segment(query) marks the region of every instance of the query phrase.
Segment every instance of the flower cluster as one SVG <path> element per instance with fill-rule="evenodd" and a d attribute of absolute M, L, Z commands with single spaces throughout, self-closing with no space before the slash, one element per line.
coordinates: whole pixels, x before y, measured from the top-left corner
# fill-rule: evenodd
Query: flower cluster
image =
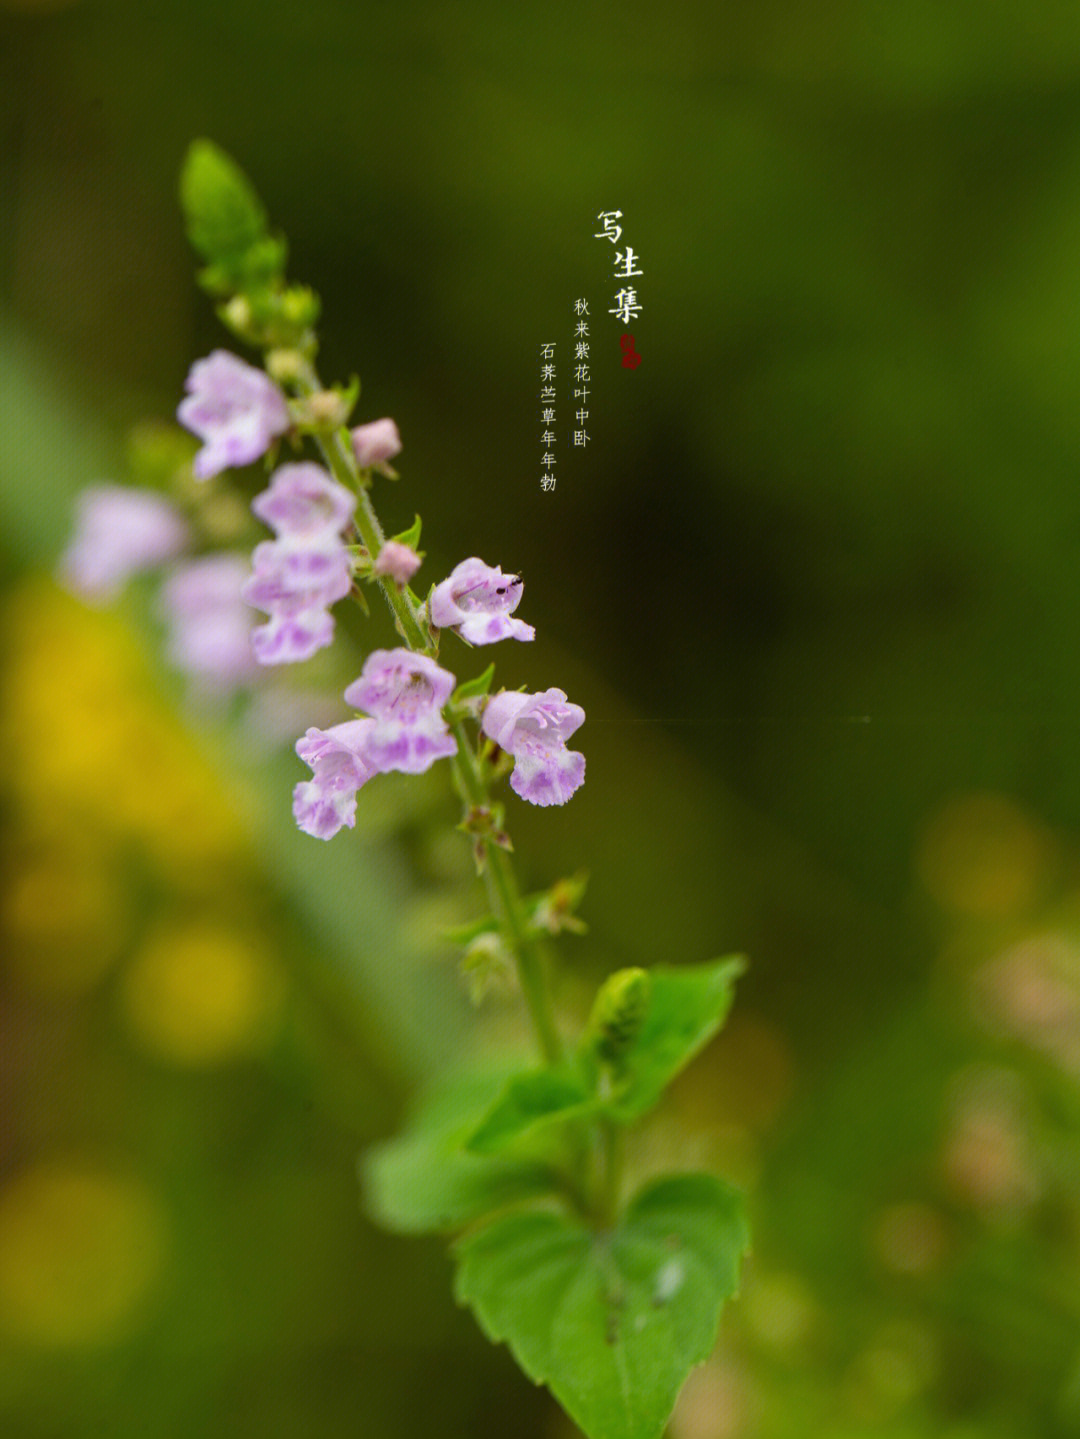
<path fill-rule="evenodd" d="M 441 713 L 455 686 L 455 677 L 428 658 L 399 647 L 391 651 L 376 651 L 369 656 L 358 679 L 345 692 L 345 701 L 369 716 L 325 729 L 310 728 L 296 746 L 298 755 L 313 769 L 313 779 L 295 786 L 293 811 L 300 828 L 317 838 L 330 839 L 342 826 L 354 827 L 357 790 L 375 774 L 395 770 L 422 774 L 438 759 L 456 754 L 456 744 Z"/>
<path fill-rule="evenodd" d="M 454 676 L 426 657 L 401 648 L 373 653 L 344 697 L 362 716 L 325 729 L 310 728 L 295 748 L 314 774 L 294 791 L 294 814 L 301 829 L 324 840 L 355 823 L 357 790 L 375 774 L 392 770 L 418 774 L 457 750 L 442 712 L 455 686 Z M 357 505 L 357 498 L 314 462 L 282 465 L 251 508 L 275 533 L 275 539 L 256 546 L 252 574 L 241 589 L 244 600 L 270 615 L 251 635 L 255 657 L 264 666 L 304 660 L 331 643 L 335 626 L 329 607 L 350 592 L 354 570 L 343 539 Z M 200 479 L 260 457 L 291 424 L 283 394 L 265 375 L 225 352 L 217 351 L 192 367 L 178 418 L 206 442 L 194 463 Z M 585 756 L 567 748 L 566 741 L 584 721 L 584 711 L 555 688 L 534 694 L 501 692 L 486 702 L 481 725 L 486 736 L 515 759 L 510 785 L 525 801 L 542 806 L 565 803 L 584 781 Z M 522 595 L 522 579 L 473 556 L 463 561 L 432 591 L 426 616 L 434 630 L 450 629 L 471 646 L 507 640 L 533 641 L 535 629 L 514 615 Z M 402 447 L 395 422 L 387 417 L 351 430 L 353 454 L 360 471 L 383 470 Z M 376 554 L 371 573 L 404 588 L 419 566 L 419 556 L 406 545 L 391 539 Z M 191 601 L 181 589 L 176 596 L 180 611 Z"/>
<path fill-rule="evenodd" d="M 357 792 L 373 775 L 391 770 L 424 773 L 437 759 L 455 754 L 457 747 L 442 712 L 456 685 L 454 676 L 427 657 L 400 648 L 370 655 L 359 678 L 345 692 L 345 701 L 366 716 L 323 730 L 311 727 L 296 746 L 298 755 L 313 769 L 313 778 L 296 786 L 293 809 L 299 827 L 315 837 L 327 839 L 355 822 Z M 584 780 L 585 756 L 567 749 L 565 740 L 584 722 L 584 711 L 556 688 L 534 695 L 503 691 L 486 702 L 482 726 L 485 734 L 515 759 L 510 785 L 523 800 L 543 806 L 565 803 Z M 459 564 L 448 579 L 434 589 L 431 606 L 433 624 L 456 627 L 472 643 L 488 643 L 508 636 L 532 640 L 534 629 L 508 617 L 521 597 L 521 581 L 473 557 Z"/>
<path fill-rule="evenodd" d="M 351 521 L 357 499 L 316 463 L 285 464 L 276 471 L 269 487 L 252 501 L 253 512 L 276 532 L 277 539 L 257 545 L 253 557 L 254 572 L 242 590 L 246 602 L 268 613 L 271 619 L 253 632 L 252 641 L 256 657 L 261 664 L 288 663 L 305 659 L 333 641 L 334 623 L 328 607 L 348 594 L 352 583 L 351 559 L 340 535 Z"/>

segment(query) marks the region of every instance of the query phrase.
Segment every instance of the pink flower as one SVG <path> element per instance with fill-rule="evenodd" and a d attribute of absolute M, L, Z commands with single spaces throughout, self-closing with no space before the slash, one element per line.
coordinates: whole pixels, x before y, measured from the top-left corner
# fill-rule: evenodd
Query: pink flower
<path fill-rule="evenodd" d="M 390 576 L 400 588 L 409 582 L 420 566 L 421 562 L 419 555 L 410 547 L 395 540 L 388 540 L 383 545 L 374 566 L 374 575 L 379 576 Z"/>
<path fill-rule="evenodd" d="M 356 496 L 334 480 L 326 470 L 312 462 L 283 464 L 275 471 L 268 489 L 256 496 L 251 505 L 252 510 L 278 537 L 305 541 L 328 535 L 338 535 L 350 522 L 357 503 Z"/>
<path fill-rule="evenodd" d="M 240 594 L 248 571 L 244 557 L 231 553 L 219 553 L 192 560 L 178 566 L 163 586 L 161 602 L 170 631 L 169 655 L 178 667 L 219 689 L 228 689 L 248 681 L 258 669 L 252 650 L 252 617 Z"/>
<path fill-rule="evenodd" d="M 402 444 L 395 422 L 389 418 L 383 418 L 352 429 L 351 434 L 356 461 L 361 470 L 385 463 L 401 452 Z"/>
<path fill-rule="evenodd" d="M 348 594 L 352 583 L 352 565 L 340 533 L 350 522 L 356 502 L 355 496 L 315 463 L 282 465 L 274 474 L 270 486 L 251 502 L 254 513 L 277 532 L 278 539 L 257 545 L 253 555 L 254 572 L 243 588 L 244 600 L 269 614 L 270 620 L 253 632 L 255 655 L 263 665 L 302 661 L 333 642 L 334 622 L 328 607 Z"/>
<path fill-rule="evenodd" d="M 367 711 L 369 716 L 325 729 L 310 728 L 296 746 L 298 755 L 313 768 L 313 779 L 295 786 L 293 811 L 300 828 L 317 838 L 329 839 L 343 827 L 355 826 L 356 791 L 376 773 L 397 770 L 410 773 L 424 773 L 437 759 L 455 754 L 457 746 L 440 711 L 455 687 L 455 677 L 427 658 L 402 649 L 372 652 L 359 678 L 344 692 L 347 703 Z"/>
<path fill-rule="evenodd" d="M 267 541 L 257 546 L 253 555 L 254 572 L 243 586 L 242 596 L 248 604 L 267 612 L 271 619 L 253 632 L 252 642 L 257 659 L 264 665 L 302 661 L 333 642 L 334 622 L 328 606 L 348 594 L 352 582 L 348 553 L 335 535 L 318 546 L 294 548 L 288 541 Z"/>
<path fill-rule="evenodd" d="M 530 642 L 536 634 L 533 627 L 511 616 L 522 596 L 522 581 L 517 575 L 504 575 L 499 567 L 490 567 L 476 556 L 460 562 L 449 577 L 436 587 L 431 598 L 431 623 L 439 628 L 453 628 L 467 641 L 476 645 L 491 643 L 509 637 Z"/>
<path fill-rule="evenodd" d="M 377 651 L 370 654 L 358 679 L 345 690 L 345 702 L 373 717 L 374 727 L 365 735 L 364 756 L 379 771 L 425 772 L 439 758 L 454 755 L 458 748 L 440 711 L 456 685 L 455 677 L 428 658 L 400 647 L 391 651 Z"/>
<path fill-rule="evenodd" d="M 192 467 L 196 478 L 207 479 L 229 467 L 249 464 L 267 451 L 274 439 L 290 427 L 290 417 L 284 396 L 263 371 L 250 366 L 228 352 L 216 349 L 209 357 L 194 363 L 184 386 L 189 393 L 177 409 L 179 422 L 205 442 Z"/>
<path fill-rule="evenodd" d="M 585 720 L 582 707 L 567 702 L 567 695 L 560 689 L 551 688 L 542 693 L 530 694 L 502 691 L 487 702 L 482 721 L 483 732 L 514 757 L 515 764 L 510 780 L 511 787 L 523 800 L 542 806 L 565 803 L 584 781 L 585 759 L 581 753 L 567 750 L 565 741 Z"/>
<path fill-rule="evenodd" d="M 60 560 L 60 577 L 70 590 L 89 601 L 107 601 L 115 598 L 130 575 L 156 565 L 183 551 L 189 539 L 188 526 L 169 502 L 151 491 L 113 485 L 95 485 L 81 492 L 76 503 L 76 535 Z"/>
<path fill-rule="evenodd" d="M 313 769 L 312 781 L 298 783 L 294 790 L 293 812 L 299 827 L 314 838 L 329 839 L 343 827 L 355 827 L 356 792 L 377 771 L 364 756 L 364 743 L 375 723 L 371 718 L 344 722 L 325 731 L 312 727 L 296 745 L 297 754 Z"/>

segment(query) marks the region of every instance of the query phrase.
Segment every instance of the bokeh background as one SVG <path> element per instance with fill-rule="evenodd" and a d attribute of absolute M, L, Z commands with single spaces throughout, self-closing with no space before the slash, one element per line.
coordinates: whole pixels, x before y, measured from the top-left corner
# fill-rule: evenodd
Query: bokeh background
<path fill-rule="evenodd" d="M 587 937 L 567 940 L 559 1001 L 569 1023 L 609 968 L 743 951 L 751 961 L 727 1032 L 681 1081 L 643 1139 L 640 1164 L 716 1167 L 748 1191 L 756 1249 L 714 1357 L 686 1386 L 671 1439 L 1007 1439 L 1076 1434 L 1080 1423 L 1080 14 L 1073 5 L 864 0 L 517 5 L 255 0 L 3 0 L 0 4 L 0 555 L 3 1009 L 0 1180 L 0 1422 L 11 1439 L 568 1435 L 570 1426 L 452 1304 L 444 1244 L 383 1236 L 360 1213 L 356 1155 L 393 1130 L 417 1089 L 465 1049 L 514 1037 L 513 996 L 471 1009 L 444 930 L 480 905 L 443 777 L 384 777 L 363 792 L 357 830 L 323 846 L 293 828 L 291 737 L 335 715 L 335 695 L 390 628 L 343 622 L 343 644 L 266 695 L 216 705 L 166 665 L 151 585 L 94 610 L 52 580 L 80 487 L 126 477 L 174 411 L 189 364 L 225 338 L 193 278 L 174 190 L 187 142 L 208 134 L 244 165 L 292 246 L 291 274 L 323 295 L 323 375 L 364 378 L 358 419 L 393 414 L 404 437 L 400 485 L 377 495 L 391 531 L 421 511 L 431 579 L 471 552 L 522 571 L 536 644 L 497 656 L 502 683 L 561 686 L 587 709 L 588 784 L 564 811 L 511 813 L 527 884 L 588 869 Z M 576 297 L 597 316 L 589 447 L 560 450 L 556 492 L 539 490 L 538 349 L 553 338 L 566 355 Z M 608 249 L 594 217 L 614 207 L 641 262 L 638 370 L 620 368 Z"/>

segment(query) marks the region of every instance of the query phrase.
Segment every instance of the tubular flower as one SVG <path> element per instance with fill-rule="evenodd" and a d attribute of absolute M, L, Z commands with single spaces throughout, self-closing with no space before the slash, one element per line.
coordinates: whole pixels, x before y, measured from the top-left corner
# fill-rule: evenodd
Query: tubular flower
<path fill-rule="evenodd" d="M 296 745 L 297 754 L 313 769 L 313 780 L 297 784 L 294 790 L 293 813 L 300 828 L 314 837 L 328 840 L 343 827 L 355 827 L 356 792 L 377 771 L 364 756 L 364 744 L 375 723 L 370 718 L 344 722 L 325 731 L 312 727 Z"/>
<path fill-rule="evenodd" d="M 76 511 L 76 532 L 60 563 L 60 578 L 70 590 L 89 602 L 108 601 L 115 598 L 130 575 L 151 567 L 182 552 L 189 540 L 189 528 L 170 502 L 152 491 L 106 484 L 90 486 L 78 496 Z"/>
<path fill-rule="evenodd" d="M 208 358 L 194 362 L 184 386 L 188 393 L 176 411 L 180 423 L 205 442 L 195 459 L 192 469 L 197 479 L 209 479 L 229 467 L 247 465 L 264 454 L 275 438 L 289 429 L 290 417 L 284 396 L 262 370 L 250 366 L 225 350 L 214 350 Z"/>
<path fill-rule="evenodd" d="M 364 756 L 379 771 L 425 772 L 437 759 L 455 754 L 457 746 L 440 711 L 455 687 L 455 677 L 428 658 L 400 647 L 391 651 L 377 650 L 369 656 L 358 679 L 344 691 L 346 702 L 372 717 L 374 727 L 365 735 Z"/>
<path fill-rule="evenodd" d="M 567 695 L 560 689 L 551 688 L 542 693 L 530 694 L 502 691 L 489 701 L 484 711 L 482 726 L 484 733 L 515 758 L 515 765 L 510 777 L 511 788 L 524 800 L 542 806 L 565 803 L 584 781 L 585 756 L 566 748 L 566 740 L 585 720 L 582 707 L 567 702 Z"/>
<path fill-rule="evenodd" d="M 357 503 L 356 496 L 332 478 L 326 470 L 312 462 L 283 464 L 275 472 L 268 488 L 252 500 L 252 512 L 280 538 L 307 542 L 327 536 L 337 536 L 350 522 Z"/>
<path fill-rule="evenodd" d="M 504 575 L 499 567 L 490 567 L 477 557 L 471 557 L 459 563 L 449 577 L 436 587 L 431 597 L 431 623 L 439 628 L 454 628 L 462 638 L 475 645 L 492 643 L 508 637 L 528 641 L 535 637 L 535 628 L 511 616 L 522 596 L 522 581 L 517 575 Z"/>
<path fill-rule="evenodd" d="M 348 594 L 352 581 L 351 563 L 340 532 L 350 521 L 356 501 L 354 496 L 317 465 L 306 463 L 282 466 L 273 477 L 270 487 L 252 501 L 253 511 L 276 531 L 278 539 L 257 545 L 253 555 L 254 572 L 243 588 L 243 598 L 251 605 L 265 611 L 271 618 L 253 632 L 252 642 L 256 657 L 263 665 L 302 661 L 332 642 L 335 625 L 328 607 Z"/>

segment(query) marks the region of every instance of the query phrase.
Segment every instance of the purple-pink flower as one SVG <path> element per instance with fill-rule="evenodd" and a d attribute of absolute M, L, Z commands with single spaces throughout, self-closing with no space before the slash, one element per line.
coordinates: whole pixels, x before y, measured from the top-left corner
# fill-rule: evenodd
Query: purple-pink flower
<path fill-rule="evenodd" d="M 163 497 L 151 491 L 116 485 L 96 485 L 83 490 L 76 502 L 76 533 L 60 561 L 60 577 L 70 590 L 89 601 L 107 601 L 115 598 L 130 575 L 158 564 L 183 551 L 190 537 L 188 527 L 176 509 Z"/>
<path fill-rule="evenodd" d="M 229 467 L 247 465 L 264 454 L 275 438 L 290 428 L 290 416 L 284 396 L 263 371 L 249 365 L 225 350 L 215 350 L 208 358 L 194 362 L 184 386 L 188 393 L 177 409 L 179 422 L 205 442 L 195 459 L 192 470 L 198 479 L 209 479 Z"/>
<path fill-rule="evenodd" d="M 383 464 L 401 452 L 402 444 L 395 422 L 389 418 L 383 418 L 352 429 L 351 434 L 355 457 L 359 468 L 364 469 Z"/>
<path fill-rule="evenodd" d="M 510 779 L 511 788 L 524 800 L 542 806 L 565 803 L 584 781 L 585 756 L 566 748 L 566 740 L 584 722 L 585 714 L 580 706 L 567 702 L 567 695 L 560 689 L 551 688 L 542 693 L 530 694 L 502 691 L 487 702 L 482 721 L 483 732 L 516 759 Z"/>
<path fill-rule="evenodd" d="M 253 555 L 253 573 L 243 588 L 244 600 L 267 613 L 271 618 L 253 632 L 252 642 L 257 659 L 264 665 L 302 661 L 333 642 L 334 622 L 328 607 L 349 593 L 353 567 L 339 532 L 349 524 L 357 499 L 317 464 L 304 463 L 284 465 L 274 475 L 269 487 L 252 501 L 253 511 L 276 531 L 278 539 L 258 544 Z"/>
<path fill-rule="evenodd" d="M 227 689 L 248 681 L 257 669 L 251 642 L 251 615 L 241 593 L 248 570 L 244 557 L 233 553 L 219 553 L 188 561 L 174 570 L 163 587 L 161 603 L 170 630 L 169 657 L 179 667 L 217 689 Z"/>
<path fill-rule="evenodd" d="M 307 541 L 317 537 L 338 535 L 351 520 L 357 501 L 353 493 L 338 483 L 320 465 L 310 462 L 283 464 L 275 471 L 268 488 L 252 500 L 251 510 L 279 537 Z"/>
<path fill-rule="evenodd" d="M 336 725 L 325 731 L 312 727 L 296 745 L 297 754 L 313 769 L 313 780 L 297 784 L 294 790 L 293 813 L 300 828 L 314 837 L 328 840 L 344 826 L 355 827 L 356 792 L 377 770 L 364 755 L 364 743 L 375 723 L 372 719 L 359 719 Z"/>
<path fill-rule="evenodd" d="M 535 628 L 511 616 L 522 596 L 522 581 L 517 575 L 504 575 L 499 567 L 490 567 L 477 557 L 471 557 L 459 563 L 448 578 L 436 587 L 431 597 L 430 613 L 432 624 L 439 628 L 453 628 L 466 640 L 475 645 L 492 643 L 508 637 L 529 641 L 535 637 Z"/>
<path fill-rule="evenodd" d="M 297 754 L 313 769 L 313 779 L 295 786 L 293 811 L 299 827 L 316 838 L 330 839 L 341 828 L 355 825 L 356 791 L 376 773 L 396 770 L 412 773 L 426 772 L 437 759 L 456 754 L 456 745 L 441 712 L 456 683 L 454 676 L 427 658 L 401 648 L 372 652 L 358 678 L 344 693 L 347 702 L 368 715 L 324 730 L 312 727 L 296 745 Z"/>
<path fill-rule="evenodd" d="M 429 658 L 400 647 L 390 651 L 378 650 L 369 655 L 360 676 L 345 691 L 346 702 L 371 716 L 376 723 L 365 739 L 365 755 L 378 770 L 398 770 L 410 773 L 423 773 L 439 758 L 455 755 L 457 746 L 440 711 L 455 687 L 456 678 Z"/>

